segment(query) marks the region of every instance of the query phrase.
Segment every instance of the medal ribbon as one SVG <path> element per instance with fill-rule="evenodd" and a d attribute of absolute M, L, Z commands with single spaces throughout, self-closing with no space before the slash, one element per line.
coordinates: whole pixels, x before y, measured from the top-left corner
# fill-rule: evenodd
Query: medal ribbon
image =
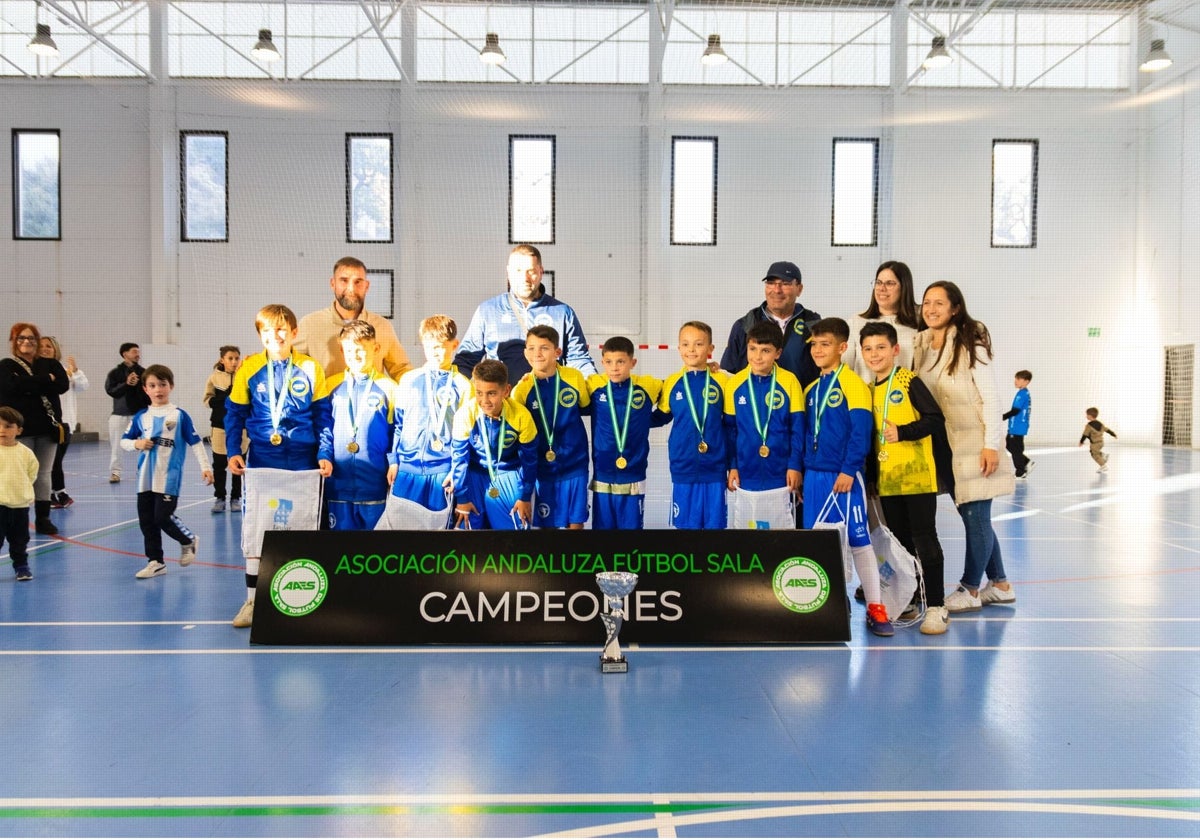
<path fill-rule="evenodd" d="M 697 413 L 688 383 L 688 372 L 684 373 L 682 380 L 683 390 L 688 403 L 691 415 L 698 432 L 699 438 L 703 442 L 709 406 L 709 402 L 707 398 L 711 375 L 710 371 L 705 368 L 705 384 L 703 392 L 703 412 L 702 417 L 698 418 Z"/>
<path fill-rule="evenodd" d="M 540 390 L 539 380 L 535 379 L 534 384 L 537 397 L 537 408 L 542 424 L 549 451 L 553 451 L 554 436 L 559 404 L 560 375 L 556 368 L 554 379 L 554 407 L 551 420 L 548 424 L 543 407 L 544 400 Z"/>
<path fill-rule="evenodd" d="M 770 385 L 766 398 L 767 413 L 765 422 L 760 424 L 757 402 L 754 392 L 753 381 L 754 374 L 752 372 L 747 378 L 747 386 L 749 393 L 754 424 L 761 437 L 762 445 L 766 447 L 770 420 L 773 410 L 773 394 L 775 390 L 777 366 L 772 368 Z"/>
<path fill-rule="evenodd" d="M 485 462 L 492 487 L 498 487 L 498 479 L 496 469 L 496 464 L 502 454 L 506 424 L 502 409 L 500 420 L 499 432 L 497 439 L 496 453 L 493 457 L 487 425 L 485 419 L 486 415 L 482 413 L 477 417 L 476 423 L 481 435 L 481 443 L 485 458 Z"/>
<path fill-rule="evenodd" d="M 843 369 L 845 364 L 839 364 L 838 368 L 834 371 L 830 379 L 830 383 L 825 392 L 824 398 L 819 400 L 813 427 L 814 431 L 813 440 L 814 450 L 816 446 L 820 432 L 821 421 L 828 404 L 829 399 L 833 390 L 837 383 L 838 377 Z M 820 380 L 818 380 L 817 389 L 818 398 L 820 394 Z"/>
<path fill-rule="evenodd" d="M 351 374 L 348 381 L 347 396 L 349 418 L 351 426 L 351 442 L 357 442 L 357 436 L 360 425 L 360 417 L 362 405 L 367 402 L 365 398 L 365 392 L 369 391 L 371 380 L 370 373 L 366 377 L 363 398 L 358 400 L 358 408 L 356 412 L 356 394 L 358 387 L 357 378 Z"/>
<path fill-rule="evenodd" d="M 886 423 L 890 404 L 890 394 L 893 380 L 899 367 L 894 366 L 890 375 L 889 375 L 884 396 L 882 412 L 882 421 L 879 436 L 879 442 L 881 450 L 886 445 L 886 441 L 883 432 L 886 427 Z"/>
<path fill-rule="evenodd" d="M 623 423 L 619 428 L 618 426 L 614 404 L 615 400 L 611 380 L 606 385 L 610 414 L 613 426 L 613 431 L 619 457 L 623 457 L 634 393 L 634 382 L 629 379 L 629 394 L 625 411 Z"/>
<path fill-rule="evenodd" d="M 273 434 L 279 434 L 279 425 L 282 419 L 284 403 L 290 387 L 292 368 L 292 358 L 289 354 L 284 372 L 283 381 L 277 393 L 275 385 L 274 367 L 276 363 L 268 358 L 267 370 L 269 411 Z"/>

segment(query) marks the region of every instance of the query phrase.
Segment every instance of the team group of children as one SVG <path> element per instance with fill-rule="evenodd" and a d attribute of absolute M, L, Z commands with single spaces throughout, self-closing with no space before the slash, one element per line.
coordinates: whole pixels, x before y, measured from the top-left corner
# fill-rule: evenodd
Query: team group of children
<path fill-rule="evenodd" d="M 602 344 L 603 373 L 588 377 L 560 363 L 559 334 L 550 326 L 532 327 L 524 351 L 532 371 L 512 387 L 504 363 L 484 359 L 467 379 L 453 367 L 458 329 L 451 318 L 437 314 L 421 322 L 419 333 L 427 363 L 393 382 L 377 368 L 375 329 L 363 321 L 348 322 L 340 337 L 347 370 L 327 380 L 317 361 L 293 350 L 298 321 L 291 309 L 275 303 L 259 310 L 255 322 L 264 350 L 241 362 L 237 347 L 221 347 L 220 374 L 206 385 L 219 478 L 215 511 L 224 510 L 224 472 L 232 472 L 235 503 L 246 467 L 321 472 L 328 528 L 354 530 L 379 528 L 391 497 L 443 517 L 447 526 L 472 529 L 583 528 L 590 515 L 593 529 L 643 528 L 650 429 L 667 424 L 672 526 L 690 529 L 754 527 L 755 523 L 729 522 L 728 493 L 797 495 L 805 501 L 802 526 L 843 521 L 867 608 L 867 628 L 876 635 L 892 635 L 868 528 L 867 479 L 897 537 L 922 560 L 930 585 L 942 586 L 942 556 L 934 523 L 937 496 L 952 484 L 938 405 L 914 373 L 897 365 L 898 337 L 890 323 L 870 322 L 857 338 L 874 382 L 867 384 L 841 361 L 851 336 L 845 320 L 827 317 L 810 327 L 809 345 L 821 375 L 806 388 L 778 362 L 785 340 L 776 322 L 760 322 L 747 333 L 747 368 L 731 373 L 712 366 L 712 329 L 692 320 L 679 329 L 679 351 L 684 366 L 664 381 L 637 373 L 633 342 L 616 336 Z M 143 378 L 151 406 L 135 416 L 121 443 L 124 449 L 139 452 L 138 511 L 148 562 L 137 578 L 164 574 L 162 533 L 181 543 L 181 567 L 195 559 L 198 539 L 175 515 L 186 452 L 192 450 L 207 484 L 215 479 L 205 449 L 188 413 L 170 403 L 174 374 L 162 365 L 151 365 Z M 247 598 L 233 625 L 251 625 L 259 558 L 246 557 Z M 945 612 L 920 627 L 925 634 L 946 632 Z M 0 414 L 0 444 L 18 426 Z M 583 417 L 591 415 L 590 443 Z"/>

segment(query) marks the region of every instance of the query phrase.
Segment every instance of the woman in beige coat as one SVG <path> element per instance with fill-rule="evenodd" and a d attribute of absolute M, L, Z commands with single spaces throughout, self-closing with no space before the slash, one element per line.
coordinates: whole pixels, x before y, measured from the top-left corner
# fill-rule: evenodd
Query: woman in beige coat
<path fill-rule="evenodd" d="M 945 607 L 949 613 L 976 611 L 986 604 L 1012 604 L 1017 597 L 1006 578 L 999 543 L 991 523 L 992 498 L 1013 493 L 1016 484 L 1009 460 L 998 457 L 1005 431 L 993 373 L 989 366 L 992 357 L 991 340 L 986 326 L 969 316 L 961 290 L 953 283 L 938 280 L 926 289 L 922 304 L 922 316 L 926 329 L 917 336 L 914 348 L 914 369 L 930 390 L 945 413 L 947 434 L 953 451 L 954 499 L 966 530 L 965 568 L 957 590 L 945 598 Z M 989 585 L 979 589 L 985 572 Z"/>

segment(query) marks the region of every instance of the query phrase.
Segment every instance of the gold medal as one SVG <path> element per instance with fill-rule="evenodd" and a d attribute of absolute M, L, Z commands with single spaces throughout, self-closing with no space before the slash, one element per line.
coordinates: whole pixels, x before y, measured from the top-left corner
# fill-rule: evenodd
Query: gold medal
<path fill-rule="evenodd" d="M 701 453 L 706 453 L 708 450 L 708 445 L 705 441 L 701 440 L 698 445 L 698 451 Z"/>
<path fill-rule="evenodd" d="M 500 492 L 498 488 L 494 487 L 489 487 L 487 494 L 490 498 L 495 499 L 499 498 Z"/>
<path fill-rule="evenodd" d="M 758 452 L 761 457 L 765 458 L 769 456 L 770 450 L 768 446 L 764 444 L 759 448 Z"/>
<path fill-rule="evenodd" d="M 881 462 L 887 461 L 889 457 L 889 453 L 885 450 L 881 449 L 877 455 L 877 459 Z"/>
<path fill-rule="evenodd" d="M 548 462 L 554 462 L 556 459 L 556 453 L 552 450 L 548 450 L 545 454 L 545 460 Z"/>
<path fill-rule="evenodd" d="M 283 439 L 281 434 L 277 432 L 273 432 L 270 436 L 269 440 L 271 444 L 277 446 L 281 444 Z"/>
<path fill-rule="evenodd" d="M 356 441 L 351 440 L 347 445 L 347 451 L 353 454 L 359 452 L 359 446 Z"/>
<path fill-rule="evenodd" d="M 625 469 L 628 463 L 626 459 L 623 456 L 616 459 L 615 464 L 618 469 Z"/>
<path fill-rule="evenodd" d="M 431 450 L 438 452 L 442 451 L 444 447 L 443 442 L 439 439 L 436 438 L 430 441 L 430 446 Z"/>

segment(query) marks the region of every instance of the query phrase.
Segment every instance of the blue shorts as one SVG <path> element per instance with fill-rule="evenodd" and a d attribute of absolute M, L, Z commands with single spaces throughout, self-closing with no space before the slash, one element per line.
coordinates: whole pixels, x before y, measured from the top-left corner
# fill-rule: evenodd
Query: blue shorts
<path fill-rule="evenodd" d="M 373 530 L 384 512 L 386 504 L 386 500 L 366 502 L 327 501 L 327 517 L 329 530 Z"/>
<path fill-rule="evenodd" d="M 447 509 L 448 503 L 443 483 L 449 474 L 448 469 L 445 473 L 425 474 L 410 473 L 399 469 L 391 488 L 391 495 L 412 501 L 430 510 L 438 511 Z"/>
<path fill-rule="evenodd" d="M 516 514 L 512 509 L 519 499 L 519 474 L 515 471 L 497 473 L 497 480 L 493 483 L 487 474 L 468 470 L 466 477 L 466 486 L 465 493 L 456 499 L 456 504 L 472 503 L 480 513 L 469 514 L 470 529 L 520 530 L 524 527 Z M 493 486 L 499 491 L 499 496 L 493 499 L 487 492 Z"/>
<path fill-rule="evenodd" d="M 851 491 L 835 496 L 836 505 L 831 504 L 823 520 L 830 522 L 846 522 L 848 542 L 851 547 L 871 546 L 868 526 L 865 495 L 861 473 L 856 473 Z M 803 524 L 805 529 L 811 529 L 830 495 L 839 473 L 809 470 L 803 476 Z"/>
<path fill-rule="evenodd" d="M 589 515 L 588 504 L 588 477 L 585 473 L 572 478 L 552 479 L 538 479 L 536 486 L 536 502 L 534 508 L 533 525 L 537 527 L 550 528 L 565 528 L 573 524 L 581 525 L 586 523 Z"/>
<path fill-rule="evenodd" d="M 727 487 L 724 481 L 681 484 L 673 485 L 672 493 L 671 526 L 680 529 L 725 529 L 727 525 Z"/>
<path fill-rule="evenodd" d="M 632 495 L 624 495 L 602 492 L 593 492 L 593 517 L 592 526 L 593 530 L 639 530 L 644 528 L 644 494 Z"/>

